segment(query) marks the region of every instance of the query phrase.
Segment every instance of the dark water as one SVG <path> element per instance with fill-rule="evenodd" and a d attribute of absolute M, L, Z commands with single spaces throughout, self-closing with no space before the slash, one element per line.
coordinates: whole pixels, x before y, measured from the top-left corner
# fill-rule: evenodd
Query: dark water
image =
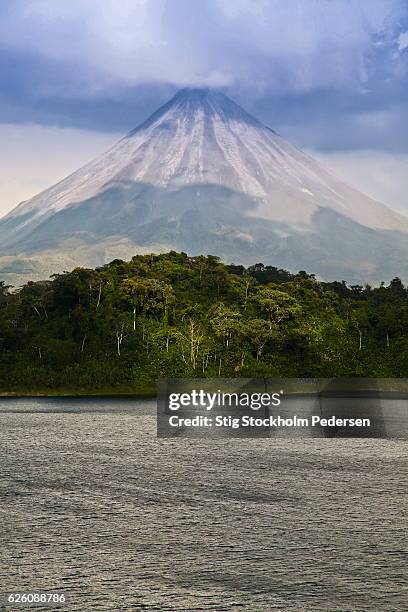
<path fill-rule="evenodd" d="M 195 610 L 361 611 L 388 612 L 408 609 L 406 585 L 407 540 L 406 497 L 408 444 L 404 441 L 369 439 L 293 439 L 220 440 L 156 439 L 155 403 L 147 401 L 109 400 L 0 400 L 0 475 L 1 591 L 53 590 L 67 593 L 67 610 Z"/>

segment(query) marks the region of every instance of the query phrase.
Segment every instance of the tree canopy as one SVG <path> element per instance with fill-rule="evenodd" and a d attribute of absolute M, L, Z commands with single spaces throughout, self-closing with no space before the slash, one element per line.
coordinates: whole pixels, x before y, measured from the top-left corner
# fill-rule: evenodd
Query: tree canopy
<path fill-rule="evenodd" d="M 408 290 L 398 278 L 378 287 L 348 286 L 343 280 L 325 284 L 304 271 L 294 274 L 260 263 L 250 267 L 222 264 L 216 256 L 189 257 L 184 253 L 171 252 L 159 255 L 137 255 L 128 262 L 117 260 L 95 270 L 81 268 L 53 276 L 49 281 L 31 282 L 15 291 L 0 280 L 0 391 L 65 389 L 79 391 L 153 389 L 157 377 L 214 376 L 329 377 L 333 376 L 404 377 L 408 372 Z"/>

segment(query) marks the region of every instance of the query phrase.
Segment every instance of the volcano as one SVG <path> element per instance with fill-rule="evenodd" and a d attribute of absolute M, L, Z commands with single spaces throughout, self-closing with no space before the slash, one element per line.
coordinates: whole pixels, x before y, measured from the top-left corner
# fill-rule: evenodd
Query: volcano
<path fill-rule="evenodd" d="M 34 265 L 60 268 L 77 265 L 100 265 L 116 256 L 125 257 L 140 253 L 176 250 L 194 254 L 216 254 L 226 262 L 249 264 L 261 262 L 295 271 L 305 269 L 325 279 L 343 279 L 349 282 L 376 282 L 396 276 L 408 279 L 408 219 L 346 184 L 309 156 L 294 147 L 223 94 L 204 89 L 183 89 L 139 126 L 103 154 L 57 184 L 19 205 L 0 221 L 0 276 L 33 273 Z"/>

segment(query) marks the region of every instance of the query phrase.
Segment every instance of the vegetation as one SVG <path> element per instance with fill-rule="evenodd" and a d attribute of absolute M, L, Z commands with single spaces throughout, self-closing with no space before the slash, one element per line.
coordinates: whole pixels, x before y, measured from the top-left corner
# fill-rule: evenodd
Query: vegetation
<path fill-rule="evenodd" d="M 153 390 L 157 377 L 207 377 L 228 376 L 259 377 L 329 377 L 333 376 L 370 377 L 402 377 L 408 375 L 408 291 L 398 278 L 380 287 L 347 286 L 345 282 L 322 283 L 304 272 L 293 275 L 283 270 L 261 264 L 250 267 L 223 264 L 214 256 L 189 257 L 183 253 L 170 252 L 162 255 L 135 256 L 129 263 L 117 260 L 95 270 L 78 268 L 69 273 L 55 275 L 48 281 L 29 283 L 14 292 L 0 281 L 0 391 L 33 391 L 56 392 L 63 390 L 88 393 L 100 390 L 104 392 Z"/>

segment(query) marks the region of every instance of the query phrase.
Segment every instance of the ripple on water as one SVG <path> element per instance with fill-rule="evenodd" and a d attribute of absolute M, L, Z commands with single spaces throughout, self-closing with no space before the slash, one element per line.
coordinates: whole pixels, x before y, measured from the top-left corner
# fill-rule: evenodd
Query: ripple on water
<path fill-rule="evenodd" d="M 0 510 L 3 565 L 1 591 L 56 590 L 67 593 L 69 610 L 190 610 L 369 611 L 388 612 L 408 609 L 404 594 L 406 558 L 406 504 L 407 442 L 380 440 L 275 440 L 156 440 L 154 403 L 145 400 L 0 400 Z"/>

